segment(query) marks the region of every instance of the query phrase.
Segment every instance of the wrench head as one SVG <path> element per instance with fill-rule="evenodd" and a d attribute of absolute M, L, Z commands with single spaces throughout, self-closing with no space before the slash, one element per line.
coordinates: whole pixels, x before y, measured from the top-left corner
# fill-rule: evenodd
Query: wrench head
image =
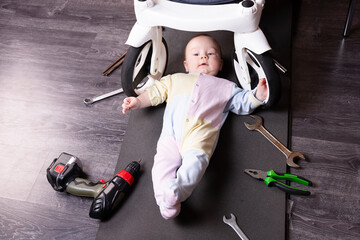
<path fill-rule="evenodd" d="M 250 130 L 255 130 L 259 128 L 262 124 L 262 118 L 260 116 L 256 115 L 248 115 L 252 118 L 255 119 L 255 123 L 251 124 L 244 122 L 244 125 Z"/>
<path fill-rule="evenodd" d="M 87 98 L 85 99 L 84 100 L 84 104 L 87 106 L 93 103 L 93 99 L 91 98 Z"/>
<path fill-rule="evenodd" d="M 293 152 L 288 156 L 287 161 L 287 165 L 291 167 L 300 168 L 300 166 L 298 164 L 294 163 L 294 159 L 298 158 L 302 160 L 305 160 L 305 158 L 303 154 L 299 152 Z"/>
<path fill-rule="evenodd" d="M 223 222 L 229 225 L 234 225 L 232 224 L 236 223 L 236 218 L 234 214 L 230 213 L 230 218 L 227 218 L 224 214 L 223 218 Z"/>

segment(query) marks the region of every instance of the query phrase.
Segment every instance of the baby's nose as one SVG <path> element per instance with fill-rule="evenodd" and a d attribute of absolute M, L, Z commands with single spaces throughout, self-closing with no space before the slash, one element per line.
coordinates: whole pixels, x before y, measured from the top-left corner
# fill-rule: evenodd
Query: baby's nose
<path fill-rule="evenodd" d="M 208 57 L 208 55 L 206 54 L 202 54 L 201 57 L 201 59 L 207 59 Z"/>

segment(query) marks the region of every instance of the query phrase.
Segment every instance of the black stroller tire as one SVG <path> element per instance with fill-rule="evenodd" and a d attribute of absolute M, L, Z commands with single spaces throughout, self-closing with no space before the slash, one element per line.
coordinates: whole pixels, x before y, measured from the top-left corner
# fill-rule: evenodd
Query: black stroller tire
<path fill-rule="evenodd" d="M 152 53 L 152 40 L 147 42 L 138 48 L 130 46 L 128 50 L 123 63 L 121 75 L 121 81 L 124 92 L 127 96 L 137 96 L 136 90 L 142 87 L 146 83 L 148 74 L 150 73 L 151 57 Z M 165 51 L 165 58 L 163 66 L 159 66 L 158 72 L 161 72 L 161 76 L 166 70 L 167 63 L 168 57 L 168 50 L 166 42 L 163 37 L 161 46 Z"/>
<path fill-rule="evenodd" d="M 251 89 L 256 88 L 260 78 L 265 78 L 267 83 L 268 89 L 268 97 L 266 103 L 260 108 L 267 109 L 272 106 L 277 103 L 280 98 L 281 94 L 281 80 L 272 57 L 269 52 L 265 52 L 261 54 L 257 54 L 247 49 L 246 51 L 248 55 L 247 62 L 248 67 L 251 80 Z M 234 52 L 234 60 L 237 61 L 236 55 Z"/>

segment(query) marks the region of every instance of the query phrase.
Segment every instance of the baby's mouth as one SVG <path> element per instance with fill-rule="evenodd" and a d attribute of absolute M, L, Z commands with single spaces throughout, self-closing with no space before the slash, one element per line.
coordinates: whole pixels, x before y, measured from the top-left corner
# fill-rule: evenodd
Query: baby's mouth
<path fill-rule="evenodd" d="M 204 63 L 200 64 L 200 66 L 208 66 L 208 64 L 207 63 Z"/>

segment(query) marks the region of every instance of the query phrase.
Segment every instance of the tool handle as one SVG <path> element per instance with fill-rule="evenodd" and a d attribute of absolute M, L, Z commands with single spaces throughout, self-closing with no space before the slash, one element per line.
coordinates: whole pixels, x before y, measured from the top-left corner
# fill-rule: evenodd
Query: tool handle
<path fill-rule="evenodd" d="M 295 182 L 308 186 L 312 186 L 312 182 L 311 181 L 299 176 L 291 174 L 287 174 L 277 173 L 273 170 L 271 170 L 267 172 L 267 174 L 268 176 L 274 179 L 282 179 Z"/>
<path fill-rule="evenodd" d="M 279 189 L 287 193 L 295 195 L 304 195 L 306 196 L 311 194 L 310 192 L 305 190 L 289 186 L 285 184 L 270 177 L 267 177 L 265 180 L 266 185 L 269 186 L 275 186 Z"/>
<path fill-rule="evenodd" d="M 121 88 L 116 90 L 115 90 L 108 93 L 106 93 L 102 95 L 95 97 L 91 100 L 94 102 L 99 101 L 113 96 L 118 94 L 123 93 L 123 88 Z"/>
<path fill-rule="evenodd" d="M 97 182 L 99 183 L 94 183 L 86 179 L 80 178 L 76 178 L 68 184 L 66 188 L 66 192 L 77 196 L 90 197 L 94 198 L 99 195 L 103 188 L 107 186 L 108 184 L 109 183 L 105 183 Z"/>
<path fill-rule="evenodd" d="M 257 130 L 259 132 L 266 138 L 277 148 L 287 157 L 289 157 L 291 153 L 291 151 L 286 147 L 276 138 L 264 127 L 262 126 L 260 126 L 260 128 L 255 130 Z"/>
<path fill-rule="evenodd" d="M 237 224 L 233 226 L 231 226 L 235 231 L 241 239 L 242 240 L 249 240 L 249 239 L 245 234 L 240 228 Z"/>

